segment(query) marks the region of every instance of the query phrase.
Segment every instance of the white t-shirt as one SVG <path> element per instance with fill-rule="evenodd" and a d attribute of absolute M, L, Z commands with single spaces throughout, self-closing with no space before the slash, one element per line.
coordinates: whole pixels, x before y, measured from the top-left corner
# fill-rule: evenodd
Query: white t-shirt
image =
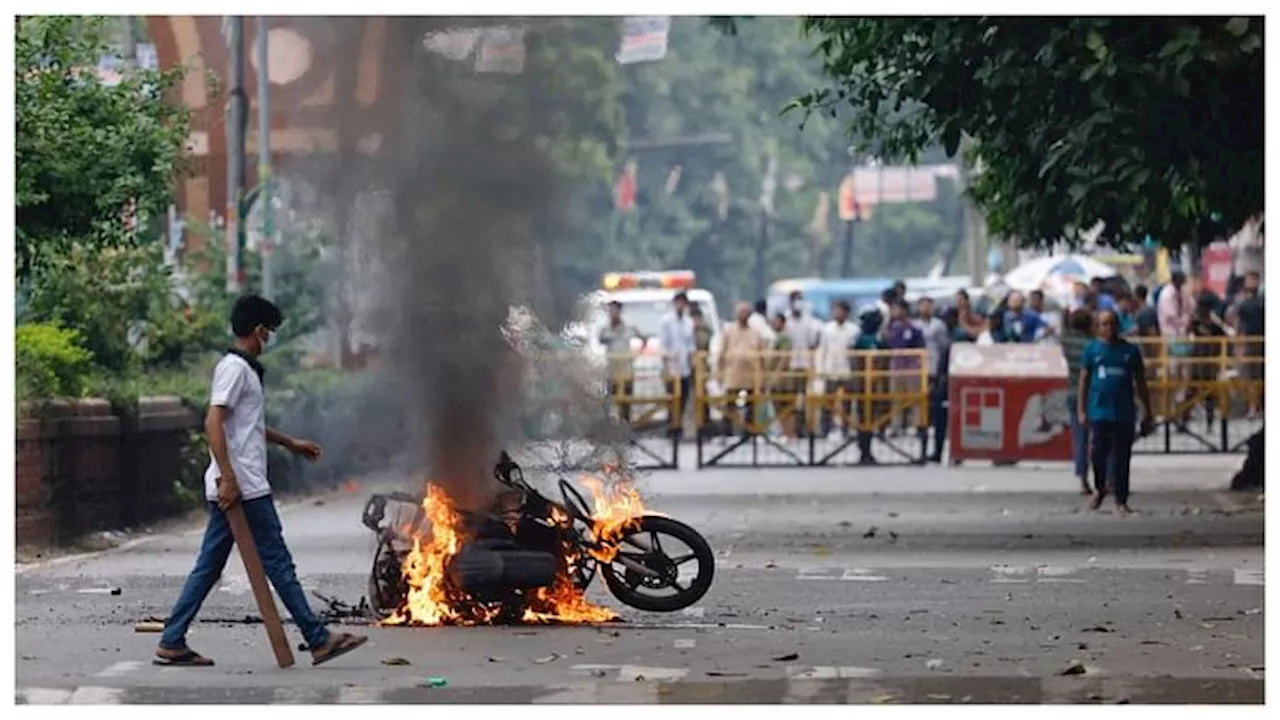
<path fill-rule="evenodd" d="M 859 326 L 850 321 L 840 324 L 833 320 L 827 323 L 822 331 L 817 352 L 817 371 L 825 376 L 843 378 L 849 376 L 852 371 L 849 352 L 860 334 Z"/>
<path fill-rule="evenodd" d="M 224 422 L 229 460 L 237 479 L 243 501 L 268 496 L 271 492 L 267 477 L 267 451 L 265 417 L 265 397 L 262 383 L 255 371 L 243 357 L 228 353 L 214 368 L 210 405 L 226 407 L 227 411 Z M 210 462 L 204 477 L 206 498 L 212 501 L 217 499 L 217 481 L 220 476 L 219 469 L 210 452 Z"/>

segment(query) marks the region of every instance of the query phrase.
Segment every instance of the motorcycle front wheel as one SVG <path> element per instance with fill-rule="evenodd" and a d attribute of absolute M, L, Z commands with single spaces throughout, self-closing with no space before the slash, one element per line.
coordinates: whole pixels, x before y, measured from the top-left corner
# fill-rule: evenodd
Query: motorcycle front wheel
<path fill-rule="evenodd" d="M 601 573 L 611 593 L 622 603 L 640 610 L 652 612 L 674 612 L 691 606 L 703 597 L 710 588 L 714 575 L 714 554 L 705 539 L 690 526 L 665 516 L 645 515 L 635 529 L 622 538 L 617 556 L 611 564 L 601 566 Z M 696 570 L 688 569 L 693 562 L 697 563 Z M 638 565 L 639 569 L 627 565 Z"/>

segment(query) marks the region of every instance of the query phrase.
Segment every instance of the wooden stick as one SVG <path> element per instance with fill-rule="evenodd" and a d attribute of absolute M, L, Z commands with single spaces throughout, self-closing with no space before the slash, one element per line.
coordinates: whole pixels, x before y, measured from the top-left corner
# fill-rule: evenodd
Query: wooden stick
<path fill-rule="evenodd" d="M 241 557 L 256 601 L 261 615 L 279 668 L 291 667 L 295 662 L 280 616 L 269 586 L 254 540 L 241 504 L 238 500 L 225 511 L 235 543 L 239 548 Z"/>

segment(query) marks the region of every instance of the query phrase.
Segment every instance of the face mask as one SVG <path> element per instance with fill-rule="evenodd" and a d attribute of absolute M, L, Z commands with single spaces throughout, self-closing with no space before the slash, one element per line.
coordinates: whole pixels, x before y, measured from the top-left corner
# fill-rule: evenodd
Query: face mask
<path fill-rule="evenodd" d="M 261 348 L 261 352 L 265 354 L 274 344 L 275 335 L 274 331 L 268 330 L 265 339 L 260 338 Z"/>

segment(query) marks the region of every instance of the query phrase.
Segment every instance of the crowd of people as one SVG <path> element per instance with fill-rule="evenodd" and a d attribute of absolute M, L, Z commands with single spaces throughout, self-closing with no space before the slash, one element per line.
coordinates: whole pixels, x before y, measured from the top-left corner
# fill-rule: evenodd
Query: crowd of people
<path fill-rule="evenodd" d="M 812 314 L 801 291 L 791 293 L 787 307 L 771 314 L 765 302 L 737 304 L 734 319 L 725 326 L 719 353 L 710 354 L 715 331 L 684 293 L 677 294 L 658 331 L 665 375 L 679 385 L 679 416 L 691 406 L 696 378 L 713 379 L 724 392 L 723 423 L 710 423 L 710 408 L 704 405 L 697 425 L 703 433 L 756 433 L 776 422 L 776 433 L 800 438 L 811 432 L 849 437 L 865 414 L 879 419 L 892 410 L 889 400 L 856 404 L 867 383 L 876 383 L 874 392 L 903 398 L 927 392 L 933 441 L 926 458 L 941 463 L 947 432 L 947 368 L 952 343 L 1060 343 L 1070 369 L 1070 388 L 1078 388 L 1086 350 L 1097 337 L 1104 318 L 1113 318 L 1117 337 L 1134 343 L 1144 357 L 1144 379 L 1149 369 L 1192 380 L 1215 379 L 1238 355 L 1219 339 L 1232 334 L 1255 339 L 1237 344 L 1240 376 L 1261 379 L 1263 312 L 1260 278 L 1256 272 L 1234 280 L 1227 298 L 1220 298 L 1194 278 L 1176 270 L 1170 282 L 1151 291 L 1140 285 L 1131 290 L 1102 278 L 1074 284 L 1070 298 L 1060 313 L 1049 310 L 1044 291 L 1010 292 L 983 313 L 966 290 L 957 291 L 948 303 L 926 296 L 908 304 L 906 283 L 897 280 L 875 303 L 855 310 L 846 300 L 834 301 L 829 319 Z M 600 341 L 610 350 L 627 348 L 635 334 L 622 319 L 622 306 L 614 303 Z M 1073 412 L 1076 474 L 1089 489 L 1086 420 Z M 909 402 L 882 433 L 902 432 L 911 427 L 927 436 Z M 623 359 L 614 376 L 613 391 L 630 394 L 630 363 Z M 817 392 L 826 398 L 818 418 L 807 418 L 805 396 Z M 872 432 L 856 433 L 863 463 L 874 463 L 870 450 Z M 866 356 L 849 350 L 911 350 L 916 352 Z M 1250 401 L 1250 412 L 1260 411 L 1261 393 Z M 1205 360 L 1217 354 L 1221 362 L 1186 362 L 1179 359 Z M 1163 363 L 1150 362 L 1157 355 L 1170 360 Z M 758 401 L 763 392 L 770 402 Z"/>

